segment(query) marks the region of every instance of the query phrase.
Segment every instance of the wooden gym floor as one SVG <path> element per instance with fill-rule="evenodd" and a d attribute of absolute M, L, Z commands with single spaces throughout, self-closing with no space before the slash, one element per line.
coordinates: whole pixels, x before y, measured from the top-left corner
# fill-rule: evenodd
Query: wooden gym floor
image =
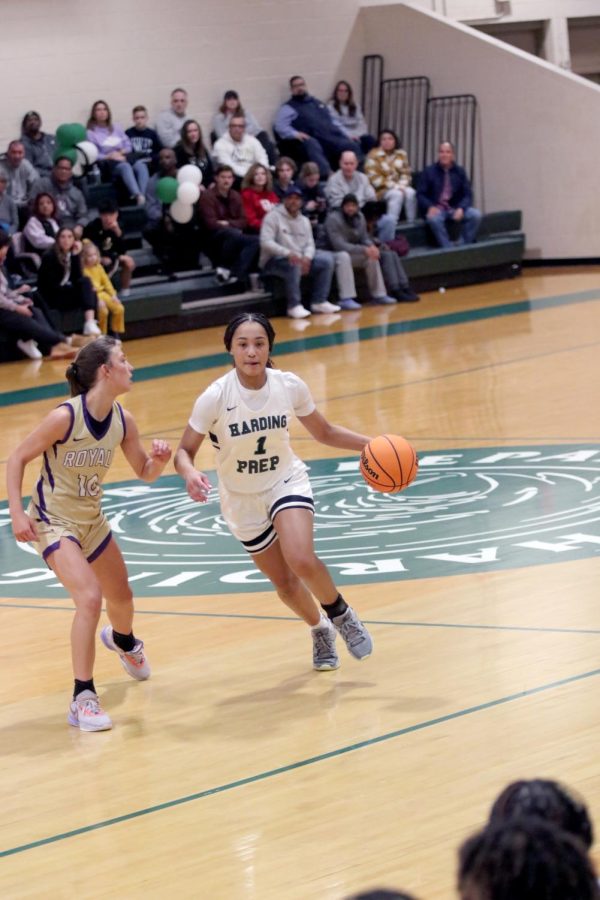
<path fill-rule="evenodd" d="M 0 895 L 6 898 L 182 897 L 233 900 L 337 900 L 375 885 L 406 889 L 424 900 L 454 897 L 456 848 L 484 820 L 494 796 L 515 777 L 556 777 L 581 792 L 600 824 L 599 718 L 600 640 L 598 573 L 600 456 L 600 270 L 529 270 L 521 279 L 425 295 L 420 303 L 315 318 L 306 329 L 279 318 L 275 363 L 304 377 L 327 418 L 368 433 L 401 432 L 416 446 L 422 463 L 416 485 L 397 497 L 369 496 L 348 456 L 317 444 L 295 424 L 292 429 L 296 451 L 315 467 L 319 508 L 318 546 L 374 635 L 375 654 L 359 665 L 340 648 L 342 667 L 332 674 L 311 671 L 309 634 L 252 573 L 217 518 L 199 524 L 172 470 L 149 500 L 168 496 L 173 519 L 133 514 L 132 475 L 121 456 L 110 472 L 108 493 L 137 596 L 136 632 L 145 640 L 154 675 L 142 685 L 129 681 L 112 655 L 98 649 L 96 682 L 114 731 L 87 735 L 68 727 L 70 603 L 36 558 L 14 544 L 6 512 L 4 477 L 0 499 L 0 747 L 1 754 Z M 126 349 L 139 377 L 125 401 L 146 440 L 162 435 L 176 445 L 197 394 L 226 369 L 220 328 L 128 343 Z M 0 366 L 1 469 L 10 450 L 61 397 L 64 364 L 23 362 Z M 200 466 L 212 470 L 211 450 L 202 449 Z M 38 465 L 26 476 L 29 491 Z"/>

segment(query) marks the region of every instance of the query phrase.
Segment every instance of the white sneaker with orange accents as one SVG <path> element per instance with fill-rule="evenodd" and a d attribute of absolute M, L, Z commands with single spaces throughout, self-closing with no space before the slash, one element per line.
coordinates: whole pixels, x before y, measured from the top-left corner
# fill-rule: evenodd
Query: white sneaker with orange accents
<path fill-rule="evenodd" d="M 82 731 L 90 732 L 108 730 L 112 729 L 112 722 L 109 716 L 102 710 L 98 696 L 93 692 L 89 690 L 84 690 L 73 699 L 70 705 L 67 720 L 70 725 L 77 727 Z"/>
<path fill-rule="evenodd" d="M 125 652 L 115 644 L 113 637 L 113 630 L 111 626 L 105 626 L 101 632 L 101 640 L 108 649 L 118 654 L 123 667 L 130 676 L 139 681 L 147 680 L 150 676 L 151 672 L 150 666 L 144 654 L 144 646 L 143 641 L 137 640 L 134 648 L 130 651 Z"/>

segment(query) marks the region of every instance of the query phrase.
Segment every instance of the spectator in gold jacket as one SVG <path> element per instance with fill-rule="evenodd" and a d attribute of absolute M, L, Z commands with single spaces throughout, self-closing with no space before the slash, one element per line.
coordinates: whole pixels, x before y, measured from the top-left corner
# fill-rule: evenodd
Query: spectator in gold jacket
<path fill-rule="evenodd" d="M 407 222 L 415 221 L 417 209 L 416 192 L 411 185 L 412 173 L 407 154 L 399 145 L 398 137 L 393 131 L 386 129 L 378 134 L 378 146 L 368 153 L 364 166 L 364 171 L 376 192 L 377 200 L 386 200 L 388 215 L 395 217 L 396 223 L 405 204 Z"/>

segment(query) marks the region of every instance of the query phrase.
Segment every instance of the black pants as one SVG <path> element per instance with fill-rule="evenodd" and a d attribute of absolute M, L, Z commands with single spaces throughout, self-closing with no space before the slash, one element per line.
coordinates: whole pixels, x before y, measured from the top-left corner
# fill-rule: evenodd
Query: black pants
<path fill-rule="evenodd" d="M 26 340 L 33 339 L 39 346 L 42 353 L 47 354 L 53 346 L 65 340 L 65 336 L 54 328 L 48 321 L 40 307 L 31 307 L 32 316 L 28 317 L 5 309 L 0 309 L 0 329 L 14 336 L 15 340 Z"/>
<path fill-rule="evenodd" d="M 259 250 L 259 236 L 244 234 L 236 228 L 223 228 L 211 233 L 209 254 L 214 265 L 230 269 L 233 275 L 240 279 L 246 278 L 249 273 L 257 269 Z"/>
<path fill-rule="evenodd" d="M 62 312 L 67 310 L 80 309 L 84 311 L 91 310 L 96 310 L 97 297 L 89 278 L 84 276 L 76 281 L 55 287 L 50 294 L 43 298 L 51 309 L 56 309 Z"/>

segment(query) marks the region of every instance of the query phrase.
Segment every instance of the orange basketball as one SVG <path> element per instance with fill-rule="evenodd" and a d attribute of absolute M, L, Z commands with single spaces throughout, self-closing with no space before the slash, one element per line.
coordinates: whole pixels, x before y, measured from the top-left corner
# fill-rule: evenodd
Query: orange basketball
<path fill-rule="evenodd" d="M 415 478 L 418 470 L 418 460 L 415 450 L 405 438 L 396 435 L 386 434 L 377 437 L 370 441 L 363 449 L 360 460 L 360 471 L 367 484 L 377 491 L 384 493 L 397 493 L 407 487 Z"/>

